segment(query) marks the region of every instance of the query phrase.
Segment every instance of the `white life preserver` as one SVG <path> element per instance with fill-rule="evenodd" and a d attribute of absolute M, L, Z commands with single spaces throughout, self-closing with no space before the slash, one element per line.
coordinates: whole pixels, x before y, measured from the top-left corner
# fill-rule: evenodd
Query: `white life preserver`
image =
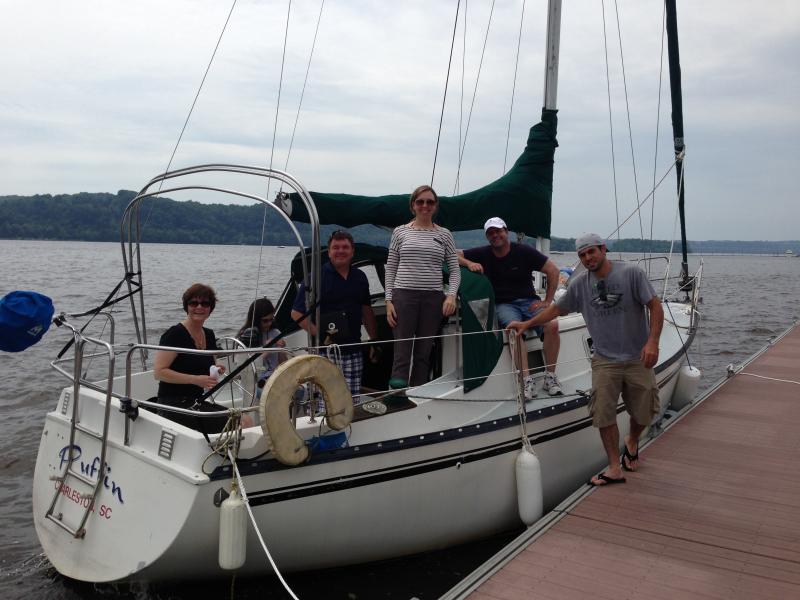
<path fill-rule="evenodd" d="M 326 422 L 333 430 L 342 430 L 351 423 L 353 415 L 353 402 L 349 387 L 338 367 L 328 359 L 317 355 L 304 355 L 292 358 L 278 366 L 266 382 L 260 398 L 260 417 L 262 430 L 271 442 L 271 448 L 275 456 L 281 463 L 292 466 L 303 463 L 308 457 L 309 450 L 303 439 L 296 431 L 290 419 L 289 410 L 298 386 L 310 382 L 314 383 L 322 394 L 326 408 Z"/>

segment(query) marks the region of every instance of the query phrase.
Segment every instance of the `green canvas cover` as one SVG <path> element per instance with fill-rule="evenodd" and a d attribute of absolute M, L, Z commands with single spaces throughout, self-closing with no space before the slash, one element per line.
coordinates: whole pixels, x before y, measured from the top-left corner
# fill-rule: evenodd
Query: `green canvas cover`
<path fill-rule="evenodd" d="M 459 292 L 462 320 L 462 333 L 467 334 L 462 336 L 462 347 L 464 391 L 468 392 L 482 385 L 495 366 L 503 349 L 502 334 L 492 332 L 495 315 L 495 300 L 492 286 L 486 277 L 462 267 Z"/>
<path fill-rule="evenodd" d="M 550 232 L 554 154 L 556 148 L 557 110 L 542 110 L 542 121 L 530 129 L 526 148 L 508 172 L 499 179 L 477 190 L 450 197 L 440 196 L 440 206 L 435 221 L 453 231 L 480 230 L 488 217 L 499 216 L 505 220 L 511 231 L 549 238 Z M 322 224 L 335 224 L 345 227 L 369 224 L 393 228 L 409 221 L 409 193 L 379 196 L 315 192 L 311 192 Z M 301 222 L 309 222 L 308 215 L 301 202 L 292 193 L 293 207 L 291 219 Z"/>

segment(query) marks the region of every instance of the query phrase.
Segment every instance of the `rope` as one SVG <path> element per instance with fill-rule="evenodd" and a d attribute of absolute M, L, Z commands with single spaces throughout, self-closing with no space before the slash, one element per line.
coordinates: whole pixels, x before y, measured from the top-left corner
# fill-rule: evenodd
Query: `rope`
<path fill-rule="evenodd" d="M 524 387 L 524 377 L 521 369 L 517 368 L 517 376 L 514 378 L 515 382 L 517 407 L 517 414 L 520 424 L 521 439 L 523 448 L 530 453 L 535 454 L 527 432 L 527 422 L 525 406 Z M 520 365 L 522 360 L 522 352 L 525 351 L 524 343 L 519 343 L 519 337 L 515 331 L 509 330 L 509 348 L 513 364 Z"/>
<path fill-rule="evenodd" d="M 761 379 L 784 383 L 788 383 L 798 385 L 800 385 L 800 381 L 782 379 L 778 378 L 769 377 L 752 373 L 746 372 L 741 372 L 737 375 L 745 375 Z"/>
<path fill-rule="evenodd" d="M 281 574 L 264 540 L 252 511 L 247 494 L 244 483 L 241 477 L 236 461 L 228 454 L 229 459 L 231 461 L 235 478 L 238 484 L 240 492 L 250 519 L 259 541 L 265 553 L 272 568 L 286 591 L 292 599 L 299 600 Z"/>

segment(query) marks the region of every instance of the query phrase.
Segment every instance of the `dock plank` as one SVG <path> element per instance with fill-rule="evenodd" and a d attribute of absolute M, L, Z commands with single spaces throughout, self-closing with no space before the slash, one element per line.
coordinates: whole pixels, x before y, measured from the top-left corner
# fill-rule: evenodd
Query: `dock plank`
<path fill-rule="evenodd" d="M 655 599 L 697 598 L 701 599 L 800 598 L 800 386 L 795 383 L 800 377 L 800 328 L 795 327 L 641 451 L 638 472 L 626 474 L 627 484 L 594 489 L 468 595 L 469 600 L 650 598 Z"/>

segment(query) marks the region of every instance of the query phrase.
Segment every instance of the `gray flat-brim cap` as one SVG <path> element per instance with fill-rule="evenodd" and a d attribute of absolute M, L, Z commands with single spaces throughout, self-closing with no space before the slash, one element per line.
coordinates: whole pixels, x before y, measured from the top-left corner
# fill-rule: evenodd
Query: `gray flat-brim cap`
<path fill-rule="evenodd" d="M 601 246 L 606 244 L 605 240 L 602 237 L 595 233 L 584 233 L 576 239 L 576 251 L 579 252 L 586 248 L 593 246 Z"/>

